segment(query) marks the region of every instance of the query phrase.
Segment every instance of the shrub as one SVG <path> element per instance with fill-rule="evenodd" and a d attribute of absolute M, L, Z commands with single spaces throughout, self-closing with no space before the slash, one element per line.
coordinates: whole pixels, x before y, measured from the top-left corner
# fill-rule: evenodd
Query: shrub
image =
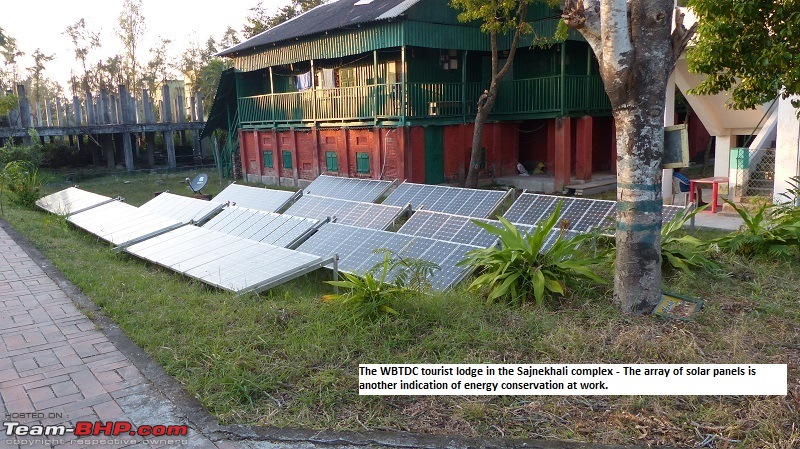
<path fill-rule="evenodd" d="M 663 226 L 661 232 L 661 245 L 662 267 L 668 265 L 690 274 L 692 268 L 709 271 L 717 270 L 721 267 L 712 260 L 706 257 L 703 253 L 708 249 L 708 245 L 695 237 L 685 234 L 682 230 L 684 224 L 699 212 L 709 206 L 704 206 L 690 210 L 684 210 Z"/>
<path fill-rule="evenodd" d="M 41 196 L 42 181 L 38 175 L 38 169 L 33 165 L 27 162 L 21 161 L 14 161 L 6 164 L 0 176 L 1 187 L 10 193 L 12 203 L 26 207 L 32 207 Z"/>
<path fill-rule="evenodd" d="M 739 255 L 748 256 L 767 254 L 778 257 L 790 256 L 794 248 L 800 247 L 800 215 L 788 208 L 777 208 L 772 204 L 763 204 L 753 213 L 744 208 L 725 200 L 743 218 L 744 224 L 739 231 L 730 233 L 713 241 L 722 249 Z"/>
<path fill-rule="evenodd" d="M 592 266 L 606 261 L 601 257 L 589 257 L 581 247 L 583 242 L 591 238 L 589 234 L 580 235 L 572 239 L 565 238 L 563 230 L 559 231 L 555 243 L 548 248 L 545 244 L 559 218 L 561 207 L 560 202 L 553 213 L 533 231 L 529 233 L 522 233 L 512 224 L 504 218 L 500 218 L 500 227 L 476 221 L 474 223 L 500 239 L 501 246 L 471 251 L 459 265 L 470 265 L 476 268 L 479 274 L 468 287 L 474 291 L 487 290 L 487 302 L 492 302 L 499 298 L 505 298 L 514 303 L 519 303 L 534 299 L 539 306 L 546 298 L 555 295 L 564 295 L 567 284 L 579 279 L 588 279 L 603 284 L 608 283 L 592 270 Z"/>
<path fill-rule="evenodd" d="M 339 273 L 345 280 L 327 281 L 331 285 L 348 290 L 343 293 L 322 296 L 323 301 L 340 305 L 349 308 L 355 318 L 362 319 L 372 318 L 384 314 L 397 315 L 397 311 L 390 306 L 395 297 L 405 289 L 393 285 L 386 282 L 391 270 L 392 261 L 389 253 L 385 253 L 382 262 L 366 272 L 361 276 L 343 272 Z"/>

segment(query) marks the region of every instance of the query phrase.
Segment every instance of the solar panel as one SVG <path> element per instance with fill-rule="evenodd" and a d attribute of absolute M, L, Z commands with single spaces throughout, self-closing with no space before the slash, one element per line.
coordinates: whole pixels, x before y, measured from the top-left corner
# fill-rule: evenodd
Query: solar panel
<path fill-rule="evenodd" d="M 353 201 L 307 194 L 299 198 L 285 213 L 291 215 L 322 220 L 330 217 L 339 223 L 374 229 L 384 230 L 390 227 L 405 210 L 405 208 L 380 204 Z"/>
<path fill-rule="evenodd" d="M 392 185 L 391 181 L 376 180 L 372 179 L 350 178 L 324 175 L 320 175 L 307 187 L 304 190 L 304 194 L 309 194 L 333 198 L 364 202 L 374 202 L 383 195 Z"/>
<path fill-rule="evenodd" d="M 69 216 L 68 221 L 94 235 L 117 246 L 125 245 L 151 237 L 183 225 L 180 221 L 160 215 L 147 212 L 128 204 L 117 201 L 112 201 Z"/>
<path fill-rule="evenodd" d="M 273 212 L 278 212 L 285 208 L 292 199 L 296 197 L 298 193 L 294 192 L 265 188 L 253 187 L 236 184 L 230 184 L 210 201 L 220 203 L 225 203 L 229 202 L 234 205 L 251 209 Z"/>
<path fill-rule="evenodd" d="M 662 223 L 666 223 L 670 221 L 677 215 L 682 212 L 685 208 L 684 206 L 664 205 L 662 211 Z"/>
<path fill-rule="evenodd" d="M 535 194 L 523 193 L 512 205 L 504 215 L 505 218 L 514 223 L 535 225 L 548 218 L 561 202 L 561 211 L 556 227 L 564 227 L 571 230 L 582 232 L 589 232 L 593 229 L 613 224 L 609 219 L 614 217 L 616 203 L 614 201 Z"/>
<path fill-rule="evenodd" d="M 260 291 L 270 288 L 319 268 L 328 261 L 322 257 L 245 239 L 196 226 L 185 226 L 126 248 L 126 252 L 214 286 L 241 294 L 250 291 Z"/>
<path fill-rule="evenodd" d="M 247 239 L 284 247 L 292 247 L 321 224 L 319 220 L 278 214 L 234 206 L 225 209 L 202 226 L 204 228 Z"/>
<path fill-rule="evenodd" d="M 327 258 L 336 253 L 339 257 L 339 269 L 353 273 L 362 273 L 368 270 L 383 259 L 383 255 L 374 253 L 374 249 L 387 248 L 404 257 L 420 258 L 438 264 L 441 269 L 436 271 L 430 279 L 432 287 L 436 290 L 446 290 L 464 279 L 469 272 L 469 268 L 456 266 L 474 246 L 442 241 L 418 236 L 413 236 L 334 223 L 330 223 L 321 227 L 320 230 L 299 246 L 299 250 Z"/>
<path fill-rule="evenodd" d="M 488 218 L 510 192 L 505 191 L 473 189 L 410 183 L 404 183 L 399 186 L 384 200 L 383 204 L 399 206 L 411 203 L 412 210 L 424 209 L 458 215 L 481 218 Z"/>
<path fill-rule="evenodd" d="M 497 240 L 496 237 L 473 223 L 474 218 L 424 210 L 420 210 L 414 213 L 411 217 L 397 232 L 401 234 L 426 237 L 485 248 L 494 245 Z M 500 226 L 500 221 L 480 219 L 480 221 L 496 226 Z"/>
<path fill-rule="evenodd" d="M 90 208 L 113 201 L 115 200 L 109 197 L 89 192 L 75 187 L 71 187 L 38 199 L 35 204 L 39 207 L 49 212 L 59 215 L 66 216 L 71 214 L 75 214 Z"/>
<path fill-rule="evenodd" d="M 173 218 L 179 221 L 186 223 L 190 222 L 201 223 L 223 208 L 223 204 L 182 196 L 172 194 L 168 192 L 164 192 L 142 205 L 140 209 L 153 213 Z"/>

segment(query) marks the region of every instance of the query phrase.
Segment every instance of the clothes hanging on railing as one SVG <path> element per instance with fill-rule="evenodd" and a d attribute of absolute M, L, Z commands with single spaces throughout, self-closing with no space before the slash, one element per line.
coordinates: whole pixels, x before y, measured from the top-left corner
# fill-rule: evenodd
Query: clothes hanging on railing
<path fill-rule="evenodd" d="M 297 88 L 299 91 L 306 90 L 311 88 L 311 71 L 304 73 L 297 76 Z"/>
<path fill-rule="evenodd" d="M 334 70 L 329 68 L 322 68 L 322 81 L 321 85 L 322 89 L 331 89 L 335 88 L 335 81 Z"/>

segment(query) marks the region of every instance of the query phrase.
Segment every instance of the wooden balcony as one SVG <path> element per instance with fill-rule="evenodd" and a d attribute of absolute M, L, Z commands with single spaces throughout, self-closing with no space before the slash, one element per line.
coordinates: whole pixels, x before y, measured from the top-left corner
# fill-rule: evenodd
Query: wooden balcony
<path fill-rule="evenodd" d="M 296 124 L 377 123 L 392 123 L 403 124 L 409 121 L 441 122 L 468 121 L 474 118 L 478 97 L 489 87 L 489 83 L 456 83 L 401 83 L 309 90 L 298 92 L 260 95 L 238 98 L 238 111 L 243 128 L 257 128 Z M 508 81 L 502 83 L 491 117 L 497 120 L 515 120 L 610 112 L 610 104 L 598 76 L 565 76 L 563 82 L 559 76 L 536 78 Z"/>

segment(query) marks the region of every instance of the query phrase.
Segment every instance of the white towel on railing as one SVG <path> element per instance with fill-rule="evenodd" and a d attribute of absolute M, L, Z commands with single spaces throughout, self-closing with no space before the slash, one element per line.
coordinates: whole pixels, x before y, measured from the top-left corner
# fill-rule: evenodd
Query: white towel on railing
<path fill-rule="evenodd" d="M 332 89 L 336 87 L 335 84 L 334 69 L 324 68 L 322 70 L 322 81 L 321 85 L 322 89 Z"/>

